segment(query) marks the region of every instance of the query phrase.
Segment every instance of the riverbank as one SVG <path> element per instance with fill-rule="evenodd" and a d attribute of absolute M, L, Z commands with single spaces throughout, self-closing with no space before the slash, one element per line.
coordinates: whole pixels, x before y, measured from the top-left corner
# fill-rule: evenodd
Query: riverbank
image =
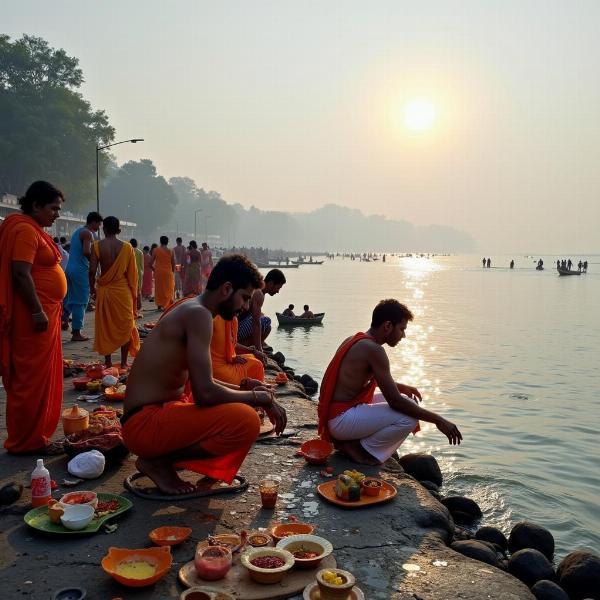
<path fill-rule="evenodd" d="M 317 533 L 331 540 L 338 566 L 353 572 L 368 600 L 447 600 L 452 598 L 513 600 L 534 598 L 528 589 L 516 579 L 501 570 L 458 554 L 445 545 L 452 539 L 454 525 L 447 509 L 416 481 L 404 473 L 396 461 L 391 461 L 381 469 L 364 467 L 363 471 L 371 475 L 380 474 L 398 488 L 398 495 L 392 502 L 360 510 L 345 510 L 324 502 L 316 495 L 316 485 L 325 480 L 317 466 L 309 466 L 295 454 L 301 442 L 315 437 L 316 407 L 295 382 L 278 389 L 278 397 L 289 413 L 289 428 L 297 430 L 297 435 L 282 440 L 264 439 L 255 444 L 240 470 L 250 481 L 250 487 L 242 493 L 176 502 L 155 502 L 138 498 L 123 489 L 122 480 L 136 470 L 131 456 L 119 467 L 111 467 L 98 479 L 74 487 L 121 494 L 133 500 L 134 508 L 114 521 L 119 527 L 112 533 L 99 532 L 92 536 L 49 537 L 40 535 L 23 524 L 23 515 L 29 510 L 28 489 L 20 501 L 8 507 L 0 507 L 0 572 L 6 597 L 50 598 L 53 591 L 72 585 L 88 588 L 88 598 L 177 599 L 183 589 L 177 580 L 178 568 L 193 558 L 195 544 L 211 533 L 228 532 L 265 527 L 291 516 L 317 525 Z M 100 562 L 111 546 L 137 548 L 149 546 L 148 531 L 162 525 L 184 525 L 193 528 L 192 538 L 173 550 L 173 565 L 168 575 L 154 586 L 136 591 L 121 587 L 101 571 Z M 0 483 L 27 481 L 34 464 L 34 457 L 14 457 L 2 452 L 0 456 Z M 257 483 L 263 476 L 279 473 L 283 480 L 276 511 L 261 510 Z M 64 357 L 87 361 L 98 358 L 91 351 L 92 342 L 74 344 L 65 334 Z M 46 465 L 57 482 L 68 476 L 65 456 L 47 458 Z M 335 454 L 329 462 L 337 474 L 353 465 Z M 68 406 L 77 396 L 66 378 L 64 404 Z M 5 396 L 3 388 L 0 392 L 0 419 L 5 419 Z M 156 313 L 146 306 L 146 320 L 155 320 Z M 87 335 L 93 327 L 93 315 L 87 314 Z M 273 362 L 268 370 L 273 374 L 278 367 Z M 61 487 L 54 496 L 65 492 Z"/>

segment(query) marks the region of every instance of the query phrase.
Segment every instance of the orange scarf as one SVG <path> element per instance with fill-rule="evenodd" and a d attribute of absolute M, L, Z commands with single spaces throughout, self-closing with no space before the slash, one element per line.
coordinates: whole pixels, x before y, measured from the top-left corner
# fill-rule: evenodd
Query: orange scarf
<path fill-rule="evenodd" d="M 366 339 L 374 339 L 369 335 L 360 331 L 342 345 L 337 351 L 326 370 L 321 386 L 318 409 L 319 424 L 318 429 L 319 436 L 326 441 L 332 440 L 328 428 L 328 421 L 342 414 L 349 409 L 363 403 L 368 404 L 372 402 L 377 383 L 374 376 L 370 378 L 364 387 L 352 401 L 334 403 L 332 400 L 337 382 L 340 368 L 343 360 L 350 349 L 359 341 Z"/>
<path fill-rule="evenodd" d="M 16 229 L 19 224 L 25 223 L 33 227 L 38 235 L 43 238 L 54 252 L 57 262 L 60 263 L 62 258 L 57 246 L 50 235 L 42 229 L 34 219 L 27 215 L 15 213 L 8 216 L 0 226 L 0 375 L 6 378 L 10 372 L 10 335 L 14 298 L 12 270 L 12 256 L 17 234 Z"/>

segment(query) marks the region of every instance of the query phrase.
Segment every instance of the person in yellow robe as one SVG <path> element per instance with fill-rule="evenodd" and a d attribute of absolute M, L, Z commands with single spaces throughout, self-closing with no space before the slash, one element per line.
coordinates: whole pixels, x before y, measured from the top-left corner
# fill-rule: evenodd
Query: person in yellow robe
<path fill-rule="evenodd" d="M 153 266 L 155 278 L 155 302 L 159 311 L 164 310 L 174 302 L 175 292 L 175 280 L 174 276 L 175 266 L 174 253 L 168 246 L 169 240 L 167 236 L 160 236 L 160 246 L 154 249 L 153 254 Z"/>
<path fill-rule="evenodd" d="M 121 352 L 121 368 L 127 368 L 128 355 L 136 356 L 140 348 L 140 340 L 135 322 L 138 285 L 137 270 L 133 246 L 116 238 L 120 231 L 120 222 L 115 216 L 105 218 L 103 225 L 105 239 L 94 243 L 90 264 L 90 289 L 95 291 L 96 301 L 94 350 L 105 357 L 106 367 L 112 366 L 112 353 L 120 348 Z M 97 266 L 100 266 L 100 275 L 96 281 Z"/>
<path fill-rule="evenodd" d="M 236 316 L 230 321 L 225 320 L 220 316 L 216 316 L 213 320 L 213 334 L 211 342 L 211 357 L 213 372 L 213 378 L 231 384 L 240 385 L 243 379 L 251 379 L 264 382 L 265 376 L 263 363 L 265 355 L 257 351 L 252 352 L 249 348 L 237 344 L 238 321 Z M 236 352 L 247 352 L 241 355 Z"/>

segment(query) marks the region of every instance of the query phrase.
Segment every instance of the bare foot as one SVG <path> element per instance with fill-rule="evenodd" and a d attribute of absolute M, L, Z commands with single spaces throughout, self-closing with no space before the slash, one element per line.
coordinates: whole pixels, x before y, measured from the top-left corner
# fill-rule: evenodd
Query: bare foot
<path fill-rule="evenodd" d="M 363 448 L 359 440 L 343 441 L 336 440 L 334 444 L 335 448 L 353 461 L 362 464 L 373 465 L 378 465 L 381 463 L 376 459 Z"/>
<path fill-rule="evenodd" d="M 89 340 L 89 337 L 83 335 L 78 331 L 74 331 L 72 335 L 71 341 L 79 341 L 83 342 Z"/>
<path fill-rule="evenodd" d="M 210 490 L 214 484 L 218 482 L 219 480 L 206 476 L 200 478 L 196 483 L 196 489 L 201 492 Z"/>
<path fill-rule="evenodd" d="M 151 479 L 162 493 L 168 495 L 181 495 L 191 493 L 197 490 L 194 484 L 184 481 L 177 475 L 172 462 L 164 459 L 145 459 L 139 458 L 135 461 L 137 470 Z"/>

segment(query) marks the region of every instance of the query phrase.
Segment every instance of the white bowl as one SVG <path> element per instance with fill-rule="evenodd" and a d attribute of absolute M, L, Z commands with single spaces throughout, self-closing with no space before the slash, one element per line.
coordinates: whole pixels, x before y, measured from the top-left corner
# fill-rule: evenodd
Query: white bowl
<path fill-rule="evenodd" d="M 80 530 L 85 528 L 93 519 L 95 511 L 93 507 L 89 505 L 68 505 L 64 507 L 64 513 L 60 518 L 61 522 L 66 529 L 75 530 Z"/>
<path fill-rule="evenodd" d="M 289 552 L 280 548 L 274 548 L 262 547 L 248 550 L 241 555 L 241 563 L 249 572 L 250 578 L 258 583 L 269 584 L 277 583 L 282 580 L 286 573 L 291 569 L 294 564 L 294 556 Z M 276 556 L 285 561 L 281 567 L 270 569 L 262 568 L 254 565 L 249 561 L 262 556 Z"/>

